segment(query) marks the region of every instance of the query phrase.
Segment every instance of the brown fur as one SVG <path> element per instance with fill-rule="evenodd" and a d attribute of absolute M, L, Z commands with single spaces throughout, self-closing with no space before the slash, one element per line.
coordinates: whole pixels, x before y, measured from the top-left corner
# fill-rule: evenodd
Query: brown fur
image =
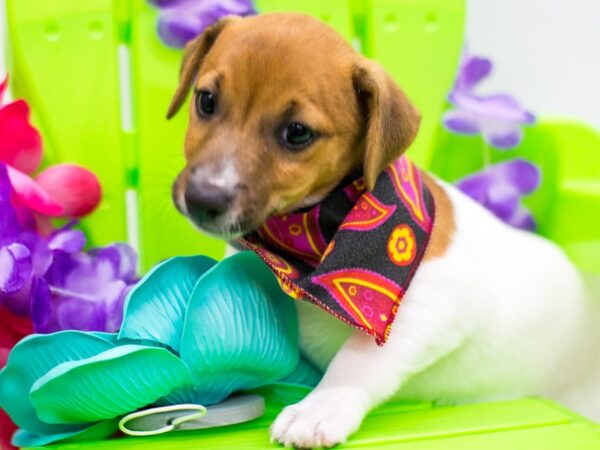
<path fill-rule="evenodd" d="M 173 116 L 183 103 L 195 79 L 194 91 L 209 90 L 217 96 L 217 112 L 209 118 L 198 117 L 194 101 L 190 102 L 188 127 L 185 144 L 186 167 L 174 185 L 174 198 L 181 198 L 191 171 L 197 167 L 208 167 L 217 171 L 225 164 L 233 163 L 240 178 L 232 207 L 241 212 L 237 229 L 247 232 L 257 227 L 270 216 L 318 202 L 349 174 L 363 169 L 368 188 L 372 189 L 379 174 L 411 144 L 418 130 L 419 115 L 401 90 L 380 66 L 356 53 L 335 31 L 314 18 L 298 14 L 269 14 L 241 19 L 226 18 L 209 28 L 187 46 L 181 70 L 181 81 L 168 112 L 168 117 Z M 284 148 L 278 140 L 279 133 L 289 122 L 301 122 L 316 131 L 318 138 L 306 150 L 294 151 Z M 208 231 L 216 232 L 207 224 L 197 224 Z"/>
<path fill-rule="evenodd" d="M 454 213 L 452 204 L 446 191 L 436 182 L 434 178 L 423 172 L 424 183 L 430 191 L 435 201 L 436 212 L 434 226 L 427 249 L 424 256 L 424 261 L 428 261 L 437 258 L 442 257 L 446 252 L 452 240 L 456 226 L 454 218 Z"/>

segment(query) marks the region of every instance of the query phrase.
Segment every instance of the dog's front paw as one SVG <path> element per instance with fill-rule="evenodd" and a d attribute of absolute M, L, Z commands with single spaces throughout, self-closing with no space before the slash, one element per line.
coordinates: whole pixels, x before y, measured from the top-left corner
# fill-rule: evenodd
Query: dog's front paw
<path fill-rule="evenodd" d="M 367 410 L 366 404 L 360 392 L 347 388 L 318 388 L 299 403 L 286 407 L 279 415 L 271 427 L 271 439 L 289 447 L 304 448 L 331 447 L 346 441 L 349 435 L 357 430 Z"/>

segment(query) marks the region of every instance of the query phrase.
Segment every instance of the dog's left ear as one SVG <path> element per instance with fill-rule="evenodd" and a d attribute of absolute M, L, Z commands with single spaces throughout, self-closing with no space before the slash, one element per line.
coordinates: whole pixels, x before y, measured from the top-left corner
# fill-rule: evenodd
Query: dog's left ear
<path fill-rule="evenodd" d="M 232 16 L 228 16 L 219 20 L 204 30 L 204 32 L 186 44 L 183 59 L 181 64 L 179 84 L 169 107 L 167 114 L 167 119 L 171 119 L 178 111 L 186 99 L 204 58 L 211 48 L 219 35 L 226 25 L 239 18 Z"/>
<path fill-rule="evenodd" d="M 367 125 L 365 136 L 364 163 L 364 174 L 366 185 L 369 190 L 373 189 L 377 179 L 383 170 L 403 153 L 406 148 L 410 146 L 416 136 L 419 126 L 421 116 L 392 78 L 375 62 L 362 58 L 353 68 L 353 84 L 358 96 L 359 104 L 363 112 Z"/>

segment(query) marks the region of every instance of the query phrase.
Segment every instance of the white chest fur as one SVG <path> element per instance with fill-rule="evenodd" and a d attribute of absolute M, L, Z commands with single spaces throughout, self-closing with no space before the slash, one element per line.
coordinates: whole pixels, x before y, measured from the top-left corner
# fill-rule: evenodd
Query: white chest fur
<path fill-rule="evenodd" d="M 298 302 L 301 343 L 305 355 L 324 370 L 335 357 L 338 368 L 327 372 L 327 386 L 369 376 L 374 366 L 391 373 L 369 391 L 374 405 L 389 396 L 388 391 L 393 388 L 399 398 L 447 403 L 483 401 L 533 395 L 542 395 L 552 397 L 593 418 L 600 419 L 600 367 L 597 348 L 600 341 L 600 315 L 589 297 L 575 268 L 555 245 L 530 233 L 518 231 L 501 223 L 488 212 L 451 186 L 443 184 L 450 197 L 455 214 L 456 232 L 444 257 L 422 263 L 401 305 L 388 342 L 384 347 L 376 347 L 371 338 L 352 337 L 356 342 L 344 343 L 358 332 L 314 306 L 304 302 Z"/>

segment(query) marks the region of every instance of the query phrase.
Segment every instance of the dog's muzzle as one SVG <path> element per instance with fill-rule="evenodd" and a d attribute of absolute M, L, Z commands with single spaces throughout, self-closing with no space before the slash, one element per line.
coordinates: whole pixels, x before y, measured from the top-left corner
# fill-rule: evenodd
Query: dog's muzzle
<path fill-rule="evenodd" d="M 201 224 L 214 219 L 223 214 L 230 208 L 234 198 L 231 192 L 227 188 L 206 182 L 188 182 L 184 194 L 184 199 L 188 217 L 198 224 Z"/>

